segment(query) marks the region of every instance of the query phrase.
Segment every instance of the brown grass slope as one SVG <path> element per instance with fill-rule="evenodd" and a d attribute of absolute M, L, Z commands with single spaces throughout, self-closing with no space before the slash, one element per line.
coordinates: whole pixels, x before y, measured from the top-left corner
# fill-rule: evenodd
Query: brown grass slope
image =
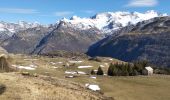
<path fill-rule="evenodd" d="M 5 90 L 0 95 L 0 100 L 108 100 L 104 96 L 99 93 L 95 93 L 89 90 L 87 90 L 82 86 L 76 83 L 71 82 L 54 78 L 44 76 L 34 77 L 27 76 L 23 76 L 19 74 L 13 73 L 0 73 L 0 84 L 4 84 L 5 88 Z"/>

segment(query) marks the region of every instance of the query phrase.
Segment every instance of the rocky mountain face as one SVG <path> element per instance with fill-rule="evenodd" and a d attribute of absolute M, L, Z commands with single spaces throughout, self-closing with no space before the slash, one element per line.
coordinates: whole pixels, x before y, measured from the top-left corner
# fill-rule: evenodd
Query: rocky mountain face
<path fill-rule="evenodd" d="M 8 32 L 14 33 L 20 30 L 24 30 L 30 28 L 38 27 L 39 26 L 43 26 L 37 22 L 31 23 L 26 22 L 24 21 L 20 21 L 17 23 L 10 23 L 2 21 L 0 23 L 0 32 L 6 31 L 10 31 Z"/>
<path fill-rule="evenodd" d="M 113 57 L 124 61 L 128 61 L 143 60 L 148 60 L 150 63 L 161 66 L 170 66 L 170 21 L 170 17 L 166 16 L 168 17 L 161 17 L 153 18 L 153 19 L 137 23 L 136 25 L 131 25 L 124 28 L 112 35 L 107 37 L 96 43 L 91 46 L 88 51 L 87 54 L 91 56 L 100 56 Z"/>
<path fill-rule="evenodd" d="M 33 53 L 43 54 L 48 53 L 53 51 L 62 50 L 74 52 L 86 52 L 88 48 L 92 43 L 96 42 L 104 37 L 102 36 L 104 35 L 100 34 L 100 30 L 93 28 L 85 30 L 74 29 L 73 27 L 68 24 L 62 21 L 61 21 L 56 28 L 52 31 L 46 36 L 42 38 L 42 39 L 36 47 Z"/>
<path fill-rule="evenodd" d="M 31 28 L 29 28 L 25 30 L 21 30 L 15 33 L 10 37 L 2 42 L 1 41 L 1 46 L 5 49 L 10 53 L 23 53 L 30 54 L 39 43 L 43 37 L 47 35 L 49 31 L 53 30 L 51 29 L 46 27 L 40 26 L 39 27 Z"/>
<path fill-rule="evenodd" d="M 28 29 L 29 28 L 34 28 L 36 27 L 43 26 L 37 23 L 38 22 L 33 23 L 29 23 L 22 21 L 17 22 L 19 23 L 10 23 L 1 21 L 0 24 L 0 41 L 2 41 L 10 37 L 15 33 L 19 31 Z"/>
<path fill-rule="evenodd" d="M 0 52 L 1 56 L 3 54 L 8 54 L 8 53 L 4 48 L 0 47 Z"/>
<path fill-rule="evenodd" d="M 0 33 L 3 34 L 4 33 L 5 35 L 5 33 L 10 36 L 14 35 L 12 34 L 14 33 L 21 30 L 25 30 L 29 28 L 35 28 L 33 27 L 43 26 L 37 22 L 31 23 L 26 22 L 24 21 L 20 21 L 17 23 L 10 23 L 1 21 L 0 24 Z"/>
<path fill-rule="evenodd" d="M 38 54 L 43 54 L 48 53 L 53 51 L 62 50 L 70 51 L 75 52 L 86 52 L 89 46 L 93 43 L 103 38 L 103 36 L 100 31 L 96 28 L 93 28 L 85 30 L 76 29 L 69 25 L 69 24 L 62 21 L 59 21 L 61 22 L 53 25 L 49 25 L 48 27 L 41 25 L 39 25 L 35 27 L 29 27 L 24 29 L 16 30 L 15 32 L 11 33 L 12 35 L 10 36 L 9 34 L 7 38 L 2 38 L 1 41 L 1 46 L 5 49 L 10 53 L 20 53 L 33 54 L 31 53 Z"/>

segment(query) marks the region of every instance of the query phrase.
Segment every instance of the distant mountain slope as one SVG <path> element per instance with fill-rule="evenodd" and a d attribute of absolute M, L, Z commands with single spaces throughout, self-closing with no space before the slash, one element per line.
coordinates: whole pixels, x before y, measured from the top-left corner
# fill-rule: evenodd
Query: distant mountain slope
<path fill-rule="evenodd" d="M 93 28 L 86 30 L 76 30 L 68 25 L 68 24 L 62 21 L 61 21 L 59 25 L 58 25 L 56 29 L 55 29 L 42 39 L 33 52 L 34 53 L 42 54 L 51 52 L 53 51 L 62 50 L 76 52 L 86 52 L 88 48 L 92 43 L 96 42 L 104 37 L 101 35 L 99 30 L 94 28 Z"/>
<path fill-rule="evenodd" d="M 170 21 L 170 17 L 159 17 L 150 20 L 141 22 L 136 25 L 129 26 L 122 29 L 122 30 L 117 33 L 118 34 L 117 36 L 113 35 L 106 38 L 92 45 L 89 49 L 87 53 L 88 55 L 93 56 L 107 56 L 116 58 L 121 60 L 126 61 L 142 60 L 146 59 L 153 64 L 161 66 L 170 66 Z"/>
<path fill-rule="evenodd" d="M 5 40 L 1 43 L 1 46 L 6 49 L 9 53 L 24 53 L 28 54 L 33 51 L 36 46 L 43 37 L 46 36 L 51 29 L 50 29 L 46 27 L 38 26 L 40 27 L 31 28 L 24 30 L 19 31 L 13 34 L 13 36 Z"/>
<path fill-rule="evenodd" d="M 18 23 L 12 23 L 8 22 L 0 21 L 0 32 L 7 30 L 13 33 L 19 31 L 20 30 L 29 29 L 27 28 L 32 28 L 40 26 L 43 26 L 37 22 L 31 23 L 30 23 L 23 21 L 18 21 Z"/>
<path fill-rule="evenodd" d="M 4 48 L 0 47 L 0 55 L 3 54 L 8 54 L 8 53 Z"/>
<path fill-rule="evenodd" d="M 93 43 L 105 37 L 101 34 L 101 31 L 96 28 L 87 29 L 87 30 L 76 29 L 69 25 L 69 24 L 62 21 L 61 20 L 59 24 L 49 25 L 48 27 L 42 26 L 41 25 L 31 28 L 27 28 L 23 30 L 18 30 L 13 33 L 12 34 L 11 36 L 7 35 L 7 37 L 1 39 L 1 46 L 6 49 L 9 53 L 24 53 L 28 54 L 35 53 L 42 54 L 51 52 L 59 50 L 63 50 L 77 52 L 86 52 L 89 46 Z"/>
<path fill-rule="evenodd" d="M 42 26 L 40 27 L 45 27 L 45 26 L 38 23 L 39 22 L 29 23 L 24 21 L 20 21 L 17 23 L 12 23 L 8 22 L 0 21 L 0 42 L 2 42 L 7 39 L 11 37 L 16 33 L 20 31 L 22 31 L 26 30 L 30 28 L 34 28 L 38 27 Z"/>

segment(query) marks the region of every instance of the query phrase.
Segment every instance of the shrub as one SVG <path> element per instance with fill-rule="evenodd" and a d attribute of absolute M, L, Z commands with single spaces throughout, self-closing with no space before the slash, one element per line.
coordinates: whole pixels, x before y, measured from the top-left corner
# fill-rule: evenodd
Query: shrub
<path fill-rule="evenodd" d="M 127 68 L 127 70 L 129 74 L 129 76 L 133 76 L 133 69 L 134 69 L 132 65 L 128 63 Z"/>
<path fill-rule="evenodd" d="M 154 71 L 155 74 L 161 74 L 170 75 L 170 68 L 155 68 Z"/>
<path fill-rule="evenodd" d="M 95 75 L 96 74 L 94 70 L 92 68 L 91 73 L 91 75 Z"/>
<path fill-rule="evenodd" d="M 6 89 L 6 86 L 2 84 L 0 84 L 0 95 L 4 93 Z"/>
<path fill-rule="evenodd" d="M 12 70 L 9 66 L 9 64 L 6 57 L 2 56 L 0 58 L 0 70 L 8 72 Z"/>

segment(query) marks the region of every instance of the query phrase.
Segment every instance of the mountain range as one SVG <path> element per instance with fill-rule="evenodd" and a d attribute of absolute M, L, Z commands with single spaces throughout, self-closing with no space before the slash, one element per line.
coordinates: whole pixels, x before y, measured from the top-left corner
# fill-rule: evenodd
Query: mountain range
<path fill-rule="evenodd" d="M 156 17 L 167 16 L 167 14 L 166 13 L 162 14 L 152 10 L 151 10 L 144 13 L 134 12 L 119 12 L 121 11 L 115 12 L 110 12 L 100 13 L 93 16 L 89 18 L 82 18 L 75 16 L 74 16 L 69 19 L 67 19 L 65 18 L 61 20 L 65 22 L 69 25 L 76 28 L 77 29 L 86 30 L 94 27 L 100 30 L 101 30 L 102 33 L 108 33 L 108 34 L 114 31 L 116 31 L 126 26 L 133 24 L 135 24 L 142 21 L 150 19 Z"/>
<path fill-rule="evenodd" d="M 152 60 L 150 61 L 156 64 L 159 60 L 155 63 L 152 58 L 149 58 L 150 52 L 154 50 L 156 55 L 159 53 L 155 52 L 162 49 L 169 50 L 168 40 L 168 34 L 169 28 L 167 29 L 169 22 L 164 21 L 169 18 L 167 14 L 158 13 L 152 10 L 144 13 L 134 12 L 110 12 L 100 13 L 88 18 L 81 18 L 77 16 L 74 16 L 69 19 L 64 18 L 60 20 L 53 24 L 47 25 L 42 25 L 36 22 L 35 23 L 31 23 L 20 21 L 17 23 L 11 23 L 0 21 L 0 46 L 10 53 L 14 53 L 37 54 L 44 54 L 55 51 L 60 50 L 75 52 L 83 52 L 83 53 L 87 52 L 88 55 L 93 56 L 105 56 L 114 57 L 126 61 L 132 61 L 136 59 L 142 59 L 146 58 Z M 154 43 L 161 43 L 158 45 L 148 44 L 153 38 Z M 167 63 L 162 59 L 159 64 L 167 65 Z M 164 59 L 169 60 L 169 56 L 166 52 L 168 53 L 170 52 L 165 51 L 166 58 Z M 139 51 L 132 48 L 141 47 Z M 164 38 L 166 41 L 158 41 Z M 142 48 L 146 52 L 140 51 Z M 113 44 L 117 44 L 115 48 Z M 166 48 L 164 48 L 164 44 L 166 44 Z M 161 57 L 157 55 L 153 57 Z M 148 41 L 146 43 L 142 40 Z M 146 48 L 144 44 L 147 44 Z M 116 49 L 118 45 L 119 49 Z M 165 33 L 165 35 L 161 34 Z M 137 52 L 135 53 L 131 51 Z"/>
<path fill-rule="evenodd" d="M 158 17 L 145 21 L 140 22 L 135 25 L 133 25 L 127 26 L 122 29 L 121 30 L 116 32 L 116 35 L 114 34 L 111 35 L 90 46 L 89 50 L 88 50 L 87 54 L 91 56 L 101 56 L 112 57 L 123 60 L 124 61 L 132 62 L 138 60 L 147 60 L 152 64 L 159 66 L 170 66 L 170 19 L 169 15 L 165 17 Z"/>

